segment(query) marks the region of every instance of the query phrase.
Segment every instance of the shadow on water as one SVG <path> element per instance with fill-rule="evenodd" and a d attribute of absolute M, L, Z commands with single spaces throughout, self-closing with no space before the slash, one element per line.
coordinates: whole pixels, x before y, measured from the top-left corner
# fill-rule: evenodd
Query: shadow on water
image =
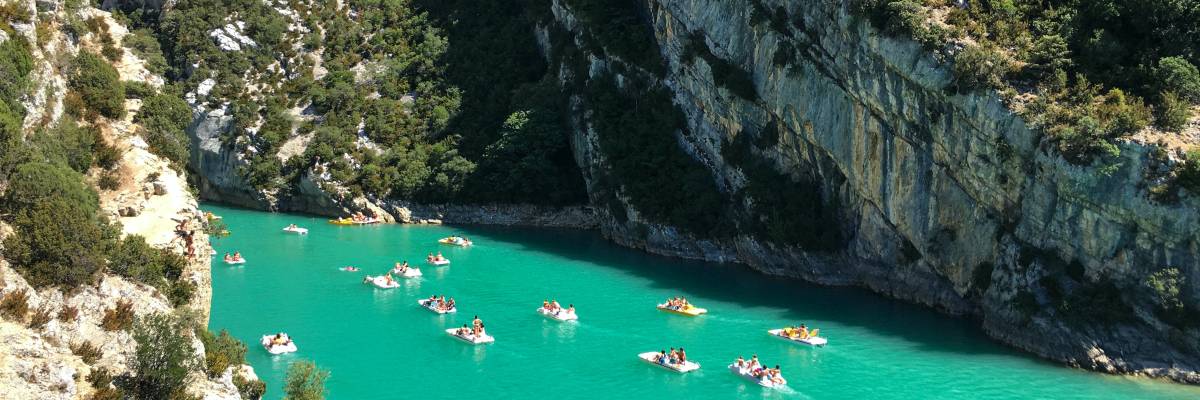
<path fill-rule="evenodd" d="M 752 307 L 778 308 L 784 311 L 779 324 L 818 320 L 831 321 L 868 330 L 873 334 L 903 340 L 926 351 L 972 354 L 1015 355 L 1019 353 L 991 341 L 972 320 L 949 317 L 917 305 L 889 299 L 862 288 L 821 286 L 794 279 L 765 275 L 740 264 L 720 264 L 659 256 L 619 246 L 604 239 L 597 232 L 565 229 L 537 229 L 466 225 L 450 226 L 479 243 L 502 242 L 515 248 L 545 253 L 623 271 L 649 280 L 654 288 L 666 290 L 677 289 L 695 296 Z"/>

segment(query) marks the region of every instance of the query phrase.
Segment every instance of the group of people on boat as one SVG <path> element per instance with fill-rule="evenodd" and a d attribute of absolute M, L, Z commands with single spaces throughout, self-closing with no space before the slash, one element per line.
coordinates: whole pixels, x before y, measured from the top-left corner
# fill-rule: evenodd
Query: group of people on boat
<path fill-rule="evenodd" d="M 244 260 L 240 253 L 236 251 L 232 255 L 229 253 L 225 253 L 224 257 L 224 261 L 228 263 L 240 262 Z"/>
<path fill-rule="evenodd" d="M 399 274 L 404 274 L 408 272 L 410 268 L 409 264 L 406 260 L 402 262 L 397 262 L 391 272 Z"/>
<path fill-rule="evenodd" d="M 666 307 L 673 310 L 682 310 L 687 309 L 692 307 L 692 306 L 685 297 L 673 297 L 666 300 Z"/>
<path fill-rule="evenodd" d="M 686 353 L 681 346 L 677 351 L 673 346 L 669 351 L 661 350 L 659 355 L 655 361 L 664 365 L 677 365 L 687 363 L 687 358 Z"/>
<path fill-rule="evenodd" d="M 437 252 L 436 256 L 432 252 L 428 254 L 427 259 L 428 262 L 440 262 L 447 261 L 447 259 L 443 256 L 441 252 Z"/>
<path fill-rule="evenodd" d="M 451 236 L 443 240 L 451 244 L 458 245 L 462 246 L 470 243 L 470 240 L 465 237 L 459 236 Z"/>
<path fill-rule="evenodd" d="M 544 300 L 543 302 L 542 309 L 549 314 L 554 315 L 558 315 L 561 313 L 566 313 L 567 315 L 571 315 L 575 313 L 575 309 L 571 303 L 566 309 L 562 308 L 560 304 L 555 300 L 548 301 Z"/>
<path fill-rule="evenodd" d="M 481 319 L 476 315 L 474 317 L 470 328 L 465 324 L 460 328 L 455 331 L 455 335 L 462 337 L 473 337 L 477 338 L 486 335 L 484 325 Z"/>
<path fill-rule="evenodd" d="M 270 341 L 271 346 L 284 346 L 292 343 L 292 340 L 285 334 L 281 332 L 276 334 Z"/>
<path fill-rule="evenodd" d="M 395 279 L 392 276 L 390 272 L 382 276 L 376 277 L 371 277 L 369 276 L 364 278 L 363 283 L 373 283 L 374 279 L 383 278 L 385 286 L 391 286 L 395 283 Z"/>
<path fill-rule="evenodd" d="M 817 337 L 819 329 L 814 329 L 810 330 L 805 324 L 800 324 L 797 326 L 791 326 L 783 328 L 778 335 L 791 339 L 807 339 L 811 337 Z"/>
<path fill-rule="evenodd" d="M 374 221 L 376 219 L 373 217 L 369 217 L 365 216 L 362 212 L 356 212 L 349 217 L 353 222 L 361 223 Z"/>
<path fill-rule="evenodd" d="M 453 298 L 446 299 L 448 298 L 444 295 L 438 296 L 439 295 L 434 295 L 427 299 L 426 306 L 439 311 L 445 312 L 455 308 L 456 304 Z M 475 320 L 478 320 L 477 316 Z"/>
<path fill-rule="evenodd" d="M 765 368 L 759 361 L 757 355 L 753 355 L 751 359 L 747 361 L 742 356 L 738 356 L 734 364 L 742 373 L 747 373 L 752 376 L 761 380 L 770 382 L 773 384 L 786 384 L 786 380 L 782 377 L 780 366 L 778 364 L 773 368 Z"/>

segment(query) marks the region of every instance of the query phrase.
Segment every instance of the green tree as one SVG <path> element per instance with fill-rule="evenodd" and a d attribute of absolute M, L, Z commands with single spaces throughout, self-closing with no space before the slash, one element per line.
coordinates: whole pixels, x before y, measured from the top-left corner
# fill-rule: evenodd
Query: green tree
<path fill-rule="evenodd" d="M 103 116 L 114 119 L 121 118 L 125 112 L 124 101 L 125 97 L 124 88 L 117 72 L 108 62 L 101 57 L 86 51 L 80 51 L 75 60 L 72 73 L 70 77 L 70 87 L 79 93 L 87 107 Z"/>
<path fill-rule="evenodd" d="M 1160 90 L 1177 93 L 1179 97 L 1195 104 L 1200 102 L 1200 70 L 1185 59 L 1180 57 L 1166 57 L 1159 60 L 1156 70 Z"/>
<path fill-rule="evenodd" d="M 198 369 L 200 364 L 193 351 L 188 324 L 178 317 L 166 314 L 152 314 L 138 319 L 133 328 L 133 337 L 137 344 L 133 359 L 130 366 L 134 376 L 126 391 L 136 399 L 166 399 L 181 395 L 190 381 L 189 374 Z"/>
<path fill-rule="evenodd" d="M 1175 132 L 1181 131 L 1191 116 L 1191 110 L 1187 102 L 1179 98 L 1179 96 L 1172 92 L 1163 92 L 1160 97 L 1160 102 L 1157 111 L 1156 125 L 1165 130 Z"/>
<path fill-rule="evenodd" d="M 284 389 L 284 400 L 321 400 L 325 398 L 325 380 L 329 377 L 329 372 L 318 368 L 312 361 L 298 361 L 291 364 L 287 372 Z"/>
<path fill-rule="evenodd" d="M 209 377 L 218 377 L 230 367 L 236 367 L 245 363 L 246 345 L 232 336 L 224 328 L 216 335 L 205 329 L 199 328 L 197 332 L 204 345 L 206 370 Z"/>
<path fill-rule="evenodd" d="M 4 241 L 4 255 L 31 284 L 39 287 L 56 285 L 71 288 L 91 282 L 95 275 L 104 268 L 105 262 L 103 255 L 117 233 L 97 222 L 92 212 L 75 203 L 60 198 L 50 198 L 38 202 L 18 212 L 13 220 L 14 233 Z"/>
<path fill-rule="evenodd" d="M 84 176 L 64 165 L 32 161 L 17 166 L 9 177 L 10 185 L 5 194 L 5 204 L 11 210 L 27 209 L 55 198 L 79 208 L 90 220 L 98 208 L 98 197 L 94 190 L 82 181 Z"/>
<path fill-rule="evenodd" d="M 141 108 L 134 120 L 142 125 L 147 143 L 152 152 L 169 160 L 177 166 L 186 164 L 189 154 L 189 141 L 185 129 L 192 120 L 192 112 L 187 103 L 177 94 L 165 91 L 145 99 Z"/>

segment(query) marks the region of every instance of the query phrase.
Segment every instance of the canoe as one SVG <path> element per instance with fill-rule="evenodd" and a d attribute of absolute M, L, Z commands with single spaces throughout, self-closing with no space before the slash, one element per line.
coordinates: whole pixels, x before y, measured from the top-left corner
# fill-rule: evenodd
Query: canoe
<path fill-rule="evenodd" d="M 260 344 L 271 354 L 275 355 L 287 353 L 296 352 L 298 349 L 294 342 L 285 334 L 281 335 L 287 341 L 286 344 L 280 345 L 272 345 L 272 340 L 276 335 L 263 335 Z"/>
<path fill-rule="evenodd" d="M 665 369 L 680 373 L 686 373 L 700 369 L 700 364 L 692 361 L 687 361 L 681 364 L 664 364 L 656 361 L 660 354 L 659 352 L 646 352 L 638 354 L 639 358 L 648 363 Z"/>
<path fill-rule="evenodd" d="M 336 219 L 328 220 L 328 223 L 336 225 L 348 226 L 353 225 L 364 225 L 380 223 L 381 220 L 374 218 L 367 219 L 362 221 L 355 221 L 349 218 L 342 218 L 340 219 Z"/>
<path fill-rule="evenodd" d="M 456 246 L 463 247 L 468 247 L 473 244 L 470 240 L 455 241 L 450 238 L 443 238 L 438 240 L 440 244 Z"/>
<path fill-rule="evenodd" d="M 827 343 L 827 338 L 817 336 L 815 337 L 810 337 L 802 339 L 800 338 L 792 338 L 782 335 L 783 329 L 773 329 L 767 331 L 771 336 L 794 343 L 812 346 L 825 346 Z"/>
<path fill-rule="evenodd" d="M 688 306 L 685 308 L 679 310 L 670 308 L 664 303 L 657 306 L 658 309 L 663 311 L 680 315 L 695 317 L 696 316 L 707 313 L 706 309 L 693 306 Z"/>
<path fill-rule="evenodd" d="M 410 266 L 408 269 L 402 272 L 398 269 L 394 268 L 390 272 L 403 278 L 415 278 L 420 277 L 424 274 L 417 268 Z"/>
<path fill-rule="evenodd" d="M 309 231 L 305 228 L 300 228 L 298 227 L 294 228 L 290 227 L 286 227 L 282 229 L 283 231 L 289 233 L 293 233 L 301 235 L 306 235 Z"/>
<path fill-rule="evenodd" d="M 456 307 L 453 307 L 447 310 L 441 310 L 435 307 L 430 306 L 430 302 L 429 299 L 422 299 L 417 301 L 417 303 L 424 308 L 438 314 L 456 313 Z"/>
<path fill-rule="evenodd" d="M 736 364 L 730 364 L 729 369 L 731 372 L 746 380 L 766 388 L 777 388 L 786 386 L 786 380 L 782 383 L 776 383 L 767 379 L 763 379 L 753 376 L 750 370 L 738 367 Z"/>
<path fill-rule="evenodd" d="M 538 307 L 536 311 L 543 316 L 547 318 L 563 322 L 567 321 L 578 320 L 577 314 L 573 313 L 569 313 L 564 310 L 557 312 L 551 312 L 542 307 Z"/>
<path fill-rule="evenodd" d="M 389 284 L 384 276 L 366 276 L 363 283 L 370 283 L 377 287 L 381 289 L 390 289 L 395 288 L 401 286 L 398 282 L 394 280 Z"/>
<path fill-rule="evenodd" d="M 457 335 L 456 332 L 458 328 L 452 328 L 444 330 L 448 335 L 464 342 L 475 345 L 494 343 L 495 339 L 491 336 L 485 334 L 478 337 L 470 334 L 463 336 Z"/>

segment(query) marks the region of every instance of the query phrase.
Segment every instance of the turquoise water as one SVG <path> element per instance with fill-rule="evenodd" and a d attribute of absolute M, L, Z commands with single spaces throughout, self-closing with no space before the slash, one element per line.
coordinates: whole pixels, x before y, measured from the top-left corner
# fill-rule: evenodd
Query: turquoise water
<path fill-rule="evenodd" d="M 484 227 L 397 226 L 336 227 L 319 218 L 238 210 L 209 205 L 204 208 L 223 216 L 234 235 L 213 242 L 218 253 L 240 250 L 249 261 L 242 267 L 229 267 L 214 257 L 212 329 L 227 329 L 250 346 L 247 358 L 268 385 L 268 399 L 278 399 L 286 366 L 296 359 L 309 359 L 332 372 L 327 385 L 332 399 L 455 398 L 609 398 L 716 399 L 744 398 L 883 399 L 975 398 L 998 399 L 1200 399 L 1200 389 L 1150 380 L 1103 375 L 1060 367 L 1016 352 L 989 341 L 971 322 L 942 316 L 916 306 L 890 301 L 859 289 L 819 287 L 760 275 L 739 266 L 690 262 L 652 256 L 611 245 L 592 232 Z M 768 390 L 743 381 L 724 369 L 736 356 L 756 354 L 767 364 L 779 364 L 790 383 L 788 390 Z M 702 370 L 681 376 L 643 363 L 635 355 L 672 346 L 686 347 L 689 358 L 702 364 Z M 390 291 L 360 283 L 364 274 L 380 274 L 401 258 L 420 266 L 426 276 Z M 831 344 L 823 348 L 800 347 L 768 336 L 764 331 L 797 321 L 820 328 Z M 446 336 L 442 330 L 466 323 L 477 313 L 497 343 L 473 347 Z M 655 304 L 672 295 L 684 295 L 710 313 L 695 319 L 656 311 Z M 283 330 L 291 334 L 300 348 L 298 353 L 271 357 L 257 344 L 261 335 Z M 577 306 L 580 322 L 559 324 L 534 313 L 547 297 Z M 456 297 L 460 313 L 439 316 L 417 306 L 415 300 L 434 294 Z M 436 239 L 453 234 L 468 235 L 477 245 L 466 250 L 436 244 Z M 452 266 L 435 268 L 420 263 L 426 253 L 439 250 L 452 260 Z M 279 230 L 291 222 L 309 228 L 308 236 L 292 236 Z M 343 265 L 358 265 L 363 272 L 339 272 Z"/>

